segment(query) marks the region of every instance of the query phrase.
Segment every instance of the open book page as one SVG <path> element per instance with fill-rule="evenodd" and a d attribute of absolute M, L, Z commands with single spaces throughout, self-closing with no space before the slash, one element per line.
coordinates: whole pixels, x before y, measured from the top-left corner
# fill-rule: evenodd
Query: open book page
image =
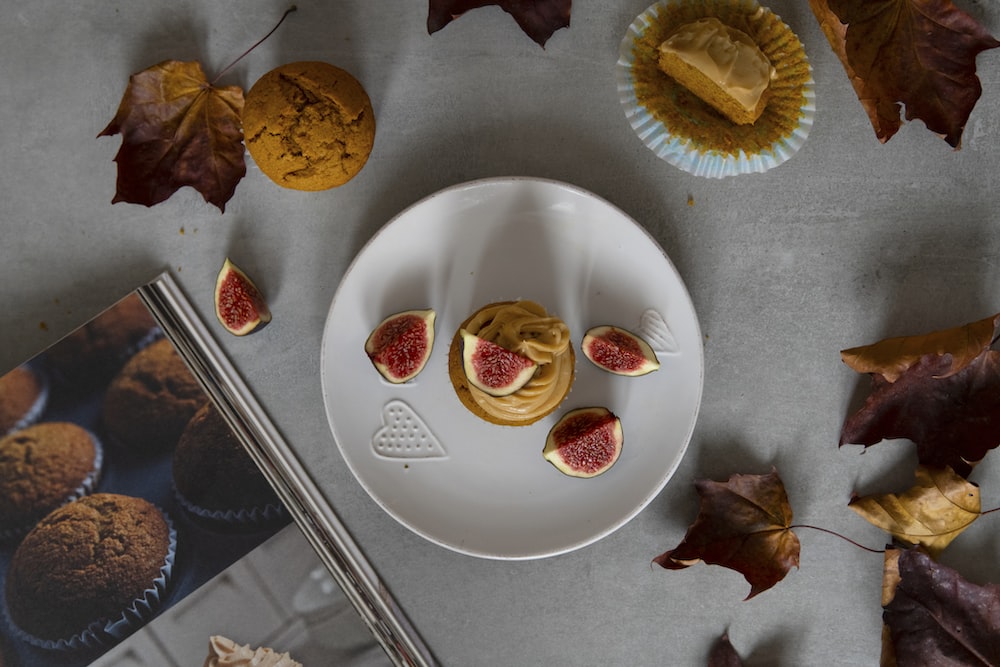
<path fill-rule="evenodd" d="M 0 584 L 3 590 L 0 627 L 0 665 L 202 664 L 213 636 L 256 650 L 266 644 L 298 661 L 340 651 L 345 665 L 430 665 L 433 660 L 334 513 L 314 488 L 297 460 L 167 274 L 133 292 L 43 352 L 0 377 Z"/>

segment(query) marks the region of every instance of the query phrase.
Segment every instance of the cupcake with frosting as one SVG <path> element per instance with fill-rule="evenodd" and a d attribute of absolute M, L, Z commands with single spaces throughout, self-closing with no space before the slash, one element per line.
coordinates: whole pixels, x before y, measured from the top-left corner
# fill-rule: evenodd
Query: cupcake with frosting
<path fill-rule="evenodd" d="M 279 653 L 268 647 L 251 648 L 250 645 L 241 645 L 230 639 L 219 635 L 213 635 L 209 641 L 209 653 L 204 662 L 204 667 L 302 667 L 301 663 L 294 660 L 289 653 Z"/>
<path fill-rule="evenodd" d="M 800 40 L 780 18 L 753 0 L 661 0 L 642 13 L 630 26 L 621 46 L 617 69 L 619 94 L 630 124 L 647 146 L 666 161 L 697 176 L 718 177 L 765 171 L 785 162 L 805 143 L 815 111 L 812 71 Z"/>
<path fill-rule="evenodd" d="M 448 368 L 450 380 L 458 398 L 469 411 L 487 422 L 505 426 L 524 426 L 532 424 L 556 410 L 569 393 L 575 378 L 575 354 L 571 343 L 569 328 L 560 318 L 548 312 L 541 304 L 528 300 L 494 302 L 482 307 L 463 321 L 453 337 L 449 350 Z M 511 393 L 496 395 L 476 386 L 467 375 L 464 362 L 466 333 L 533 362 L 534 370 L 525 384 Z"/>

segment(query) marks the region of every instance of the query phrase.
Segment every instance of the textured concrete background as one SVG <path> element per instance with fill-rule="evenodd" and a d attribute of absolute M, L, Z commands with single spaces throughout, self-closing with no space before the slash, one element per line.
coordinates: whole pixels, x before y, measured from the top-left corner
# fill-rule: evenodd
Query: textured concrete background
<path fill-rule="evenodd" d="M 839 427 L 864 382 L 838 360 L 841 348 L 961 324 L 1000 311 L 1000 147 L 1000 49 L 980 55 L 984 92 L 968 123 L 963 150 L 956 152 L 915 121 L 884 146 L 878 143 L 845 75 L 804 2 L 776 0 L 769 5 L 801 36 L 814 68 L 818 111 L 808 143 L 791 161 L 765 174 L 715 181 L 690 176 L 656 158 L 631 131 L 618 102 L 614 76 L 619 41 L 648 0 L 574 2 L 571 24 L 540 49 L 498 8 L 479 9 L 429 37 L 423 0 L 302 1 L 284 26 L 222 80 L 248 89 L 261 74 L 284 62 L 318 58 L 348 69 L 366 86 L 374 104 L 378 129 L 372 159 L 357 178 L 340 188 L 316 194 L 281 190 L 250 165 L 224 215 L 187 189 L 154 208 L 112 203 L 118 138 L 95 138 L 114 114 L 130 74 L 165 59 L 200 60 L 208 73 L 217 71 L 266 32 L 287 5 L 263 0 L 109 2 L 40 0 L 0 5 L 0 250 L 0 370 L 15 366 L 163 268 L 171 271 L 211 323 L 214 278 L 226 254 L 248 271 L 269 297 L 276 320 L 260 334 L 238 340 L 217 329 L 221 343 L 320 484 L 442 662 L 449 665 L 699 665 L 725 630 L 751 665 L 877 665 L 880 641 L 881 559 L 824 534 L 802 531 L 802 566 L 772 590 L 744 603 L 749 587 L 737 573 L 707 565 L 671 573 L 650 566 L 650 559 L 679 542 L 697 510 L 693 479 L 780 470 L 798 520 L 840 531 L 874 547 L 886 538 L 845 507 L 852 491 L 902 490 L 910 482 L 911 449 L 899 444 L 837 450 Z M 658 239 L 688 284 L 705 337 L 705 396 L 690 450 L 673 480 L 639 517 L 601 542 L 568 555 L 531 562 L 494 562 L 452 553 L 411 534 L 378 508 L 346 469 L 327 426 L 320 392 L 319 353 L 324 318 L 346 265 L 369 237 L 398 211 L 438 189 L 475 178 L 510 174 L 558 179 L 591 190 L 628 212 Z M 979 521 L 946 552 L 945 559 L 975 582 L 1000 581 L 1000 530 L 995 519 Z M 1000 453 L 976 470 L 985 508 L 1000 505 Z M 1000 34 L 1000 7 L 977 0 L 959 1 L 995 35 Z"/>

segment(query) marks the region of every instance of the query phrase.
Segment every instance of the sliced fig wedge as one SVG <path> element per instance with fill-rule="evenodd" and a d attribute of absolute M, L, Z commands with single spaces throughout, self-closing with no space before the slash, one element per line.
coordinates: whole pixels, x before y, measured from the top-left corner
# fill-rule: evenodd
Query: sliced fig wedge
<path fill-rule="evenodd" d="M 463 366 L 467 378 L 472 385 L 491 396 L 500 397 L 515 393 L 529 382 L 537 369 L 537 363 L 533 360 L 506 349 L 496 343 L 483 339 L 463 329 L 461 333 L 463 345 Z"/>
<path fill-rule="evenodd" d="M 261 328 L 271 321 L 271 313 L 263 296 L 252 280 L 227 257 L 217 277 L 214 295 L 215 310 L 218 320 L 229 332 L 237 336 L 242 336 L 253 332 Z"/>
<path fill-rule="evenodd" d="M 575 477 L 586 478 L 597 476 L 611 468 L 620 456 L 623 444 L 623 432 L 620 419 L 605 407 L 587 407 L 572 410 L 563 415 L 548 433 L 542 456 L 564 474 Z"/>
<path fill-rule="evenodd" d="M 655 353 L 647 342 L 639 336 L 619 327 L 605 325 L 592 328 L 585 333 L 581 346 L 584 355 L 597 366 L 611 373 L 627 376 L 639 376 L 647 374 L 658 369 L 660 365 Z"/>
<path fill-rule="evenodd" d="M 365 352 L 379 373 L 388 381 L 394 384 L 404 383 L 416 377 L 424 368 L 433 348 L 434 334 L 435 310 L 408 310 L 391 315 L 382 321 L 371 333 L 364 344 Z"/>

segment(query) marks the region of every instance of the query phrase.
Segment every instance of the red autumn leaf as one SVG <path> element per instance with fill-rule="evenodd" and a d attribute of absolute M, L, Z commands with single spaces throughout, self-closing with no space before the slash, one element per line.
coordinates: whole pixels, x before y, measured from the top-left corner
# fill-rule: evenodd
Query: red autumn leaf
<path fill-rule="evenodd" d="M 953 147 L 959 148 L 963 131 L 972 110 L 981 95 L 981 85 L 976 73 L 976 55 L 982 51 L 1000 46 L 999 42 L 971 17 L 954 6 L 950 0 L 810 0 L 810 5 L 831 46 L 840 59 L 880 141 L 888 141 L 901 126 L 900 113 L 904 106 L 906 120 L 921 119 L 931 131 L 942 136 Z"/>
<path fill-rule="evenodd" d="M 571 0 L 430 0 L 427 27 L 428 33 L 433 34 L 467 11 L 487 6 L 496 5 L 512 16 L 520 27 L 528 36 L 542 47 L 556 30 L 569 26 L 570 22 Z"/>
<path fill-rule="evenodd" d="M 701 561 L 726 567 L 741 572 L 752 587 L 748 599 L 773 586 L 784 577 L 791 568 L 799 565 L 799 540 L 791 530 L 792 513 L 783 484 L 775 470 L 765 475 L 732 475 L 726 483 L 700 479 L 695 485 L 702 501 L 699 514 L 679 546 L 660 555 L 653 561 L 666 569 L 679 570 Z"/>
<path fill-rule="evenodd" d="M 952 569 L 939 564 L 919 550 L 889 548 L 886 552 L 886 562 L 883 587 L 883 621 L 887 630 L 884 636 L 891 646 L 884 647 L 883 654 L 894 655 L 897 665 L 1000 665 L 1000 586 L 993 584 L 981 586 L 968 582 Z"/>
<path fill-rule="evenodd" d="M 724 634 L 716 643 L 710 652 L 707 667 L 743 667 L 743 661 L 732 645 L 729 639 L 728 634 Z"/>
<path fill-rule="evenodd" d="M 872 374 L 872 391 L 861 408 L 845 420 L 840 437 L 840 445 L 851 444 L 870 446 L 887 439 L 905 438 L 916 444 L 919 462 L 923 465 L 940 468 L 949 467 L 966 478 L 976 463 L 1000 444 L 1000 352 L 987 350 L 975 358 L 963 369 L 949 375 L 953 364 L 951 355 L 924 355 L 891 383 L 879 374 Z"/>
<path fill-rule="evenodd" d="M 122 135 L 122 144 L 115 158 L 118 167 L 117 192 L 111 203 L 126 202 L 152 206 L 167 199 L 181 187 L 190 186 L 199 191 L 208 202 L 215 205 L 222 211 L 246 172 L 241 117 L 244 101 L 243 92 L 238 86 L 215 87 L 208 82 L 198 62 L 165 61 L 131 76 L 115 118 L 98 136 Z"/>

